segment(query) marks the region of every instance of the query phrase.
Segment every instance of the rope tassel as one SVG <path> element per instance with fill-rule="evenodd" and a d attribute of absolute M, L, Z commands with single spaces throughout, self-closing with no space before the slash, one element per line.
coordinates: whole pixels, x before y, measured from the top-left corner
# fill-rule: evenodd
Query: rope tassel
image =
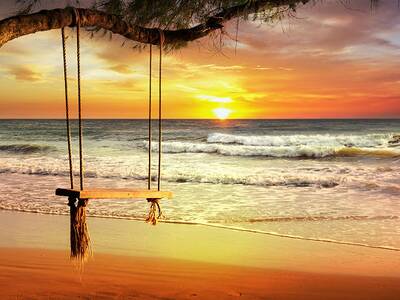
<path fill-rule="evenodd" d="M 68 204 L 70 207 L 70 255 L 72 259 L 76 259 L 81 263 L 87 260 L 87 259 L 91 254 L 90 238 L 88 228 L 86 221 L 86 207 L 89 199 L 78 199 L 70 197 Z"/>
<path fill-rule="evenodd" d="M 147 199 L 148 202 L 150 202 L 150 208 L 148 216 L 146 219 L 146 222 L 153 225 L 156 225 L 159 219 L 163 217 L 162 211 L 158 201 L 160 200 L 158 199 Z"/>

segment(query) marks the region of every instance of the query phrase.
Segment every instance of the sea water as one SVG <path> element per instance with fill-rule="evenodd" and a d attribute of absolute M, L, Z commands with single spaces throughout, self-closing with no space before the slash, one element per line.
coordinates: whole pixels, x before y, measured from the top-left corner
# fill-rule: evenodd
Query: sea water
<path fill-rule="evenodd" d="M 279 235 L 296 238 L 353 244 L 370 247 L 379 247 L 390 250 L 400 250 L 400 120 L 164 120 L 163 129 L 161 187 L 174 193 L 174 199 L 161 201 L 165 221 L 186 224 L 203 224 L 258 233 Z M 66 198 L 54 196 L 55 187 L 69 187 L 69 173 L 64 120 L 0 120 L 0 209 L 53 214 L 68 214 Z M 148 126 L 147 120 L 83 120 L 85 188 L 147 188 Z M 90 202 L 88 213 L 93 216 L 115 218 L 144 219 L 148 209 L 146 200 L 111 199 Z M 156 189 L 158 156 L 157 125 L 154 121 L 152 151 L 152 184 Z M 79 184 L 79 167 L 77 133 L 77 121 L 72 121 L 75 186 Z"/>

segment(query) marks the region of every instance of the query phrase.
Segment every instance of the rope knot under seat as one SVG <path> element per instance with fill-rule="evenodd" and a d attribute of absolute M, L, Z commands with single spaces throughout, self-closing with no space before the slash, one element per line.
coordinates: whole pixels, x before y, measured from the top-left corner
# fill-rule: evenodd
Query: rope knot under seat
<path fill-rule="evenodd" d="M 78 206 L 81 207 L 86 207 L 87 205 L 89 200 L 87 199 L 79 199 L 78 202 Z"/>
<path fill-rule="evenodd" d="M 146 222 L 153 225 L 156 225 L 159 219 L 162 218 L 163 214 L 162 213 L 161 208 L 158 201 L 161 199 L 155 198 L 148 198 L 147 201 L 150 202 L 150 208 L 148 216 L 146 219 Z"/>
<path fill-rule="evenodd" d="M 76 207 L 76 203 L 77 199 L 73 197 L 69 197 L 68 200 L 68 206 L 72 207 Z"/>

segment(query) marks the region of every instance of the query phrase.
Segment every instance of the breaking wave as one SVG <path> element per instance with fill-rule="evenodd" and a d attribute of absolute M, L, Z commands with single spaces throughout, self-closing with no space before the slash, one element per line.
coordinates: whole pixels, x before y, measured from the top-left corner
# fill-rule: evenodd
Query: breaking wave
<path fill-rule="evenodd" d="M 203 170 L 189 170 L 183 171 L 177 170 L 164 173 L 162 180 L 167 182 L 174 183 L 210 184 L 233 185 L 237 185 L 261 187 L 281 187 L 304 188 L 312 187 L 317 188 L 334 188 L 338 186 L 346 186 L 353 189 L 372 190 L 384 193 L 394 194 L 399 193 L 400 188 L 396 183 L 386 182 L 375 182 L 375 179 L 366 178 L 366 175 L 359 170 L 350 170 L 334 169 L 330 170 L 322 169 L 322 173 L 317 169 L 310 173 L 306 172 L 302 169 L 297 169 L 299 170 L 289 173 L 274 172 L 262 174 L 218 173 L 206 172 Z M 53 160 L 44 161 L 42 160 L 35 159 L 18 162 L 13 161 L 0 163 L 0 174 L 18 174 L 48 176 L 68 176 L 69 173 L 64 162 Z M 104 162 L 101 167 L 85 172 L 85 177 L 90 178 L 97 178 L 123 180 L 147 180 L 146 170 L 139 168 L 131 167 L 111 168 L 107 167 Z M 381 169 L 374 169 L 370 172 L 399 172 L 396 167 Z M 152 176 L 152 181 L 157 181 L 156 176 Z M 75 176 L 80 176 L 76 170 Z M 349 172 L 356 172 L 350 176 Z"/>
<path fill-rule="evenodd" d="M 314 158 L 337 157 L 366 157 L 395 158 L 400 157 L 400 137 L 396 134 L 376 134 L 354 135 L 340 135 L 322 134 L 304 135 L 300 134 L 288 135 L 283 135 L 247 136 L 218 133 L 210 133 L 205 142 L 193 141 L 166 141 L 163 145 L 163 153 L 201 153 L 218 154 L 228 156 L 259 157 L 292 158 Z M 144 141 L 139 145 L 148 148 L 148 143 Z M 153 151 L 157 151 L 157 145 L 154 145 Z"/>
<path fill-rule="evenodd" d="M 302 145 L 290 145 L 268 146 L 256 146 L 224 144 L 180 142 L 164 142 L 163 147 L 163 153 L 170 153 L 174 154 L 181 153 L 201 153 L 218 154 L 226 156 L 259 157 L 292 158 L 315 158 L 338 157 L 369 157 L 392 158 L 400 157 L 400 149 L 392 148 L 361 148 L 345 146 Z M 157 145 L 152 149 L 157 152 Z M 144 146 L 147 147 L 147 143 L 143 142 Z"/>
<path fill-rule="evenodd" d="M 302 135 L 304 134 L 284 135 L 246 136 L 218 133 L 213 133 L 208 135 L 207 142 L 209 143 L 230 144 L 234 144 L 252 146 L 271 146 L 275 147 L 292 146 L 315 146 L 338 147 L 342 146 L 351 147 L 383 147 L 400 145 L 400 140 L 398 134 L 375 134 L 353 135 L 340 135 L 324 134 Z"/>
<path fill-rule="evenodd" d="M 45 153 L 56 150 L 55 149 L 55 147 L 49 146 L 45 146 L 33 144 L 9 144 L 7 145 L 0 145 L 0 152 L 5 152 L 15 154 L 26 154 Z"/>
<path fill-rule="evenodd" d="M 400 151 L 396 150 L 388 149 L 374 149 L 358 148 L 344 147 L 346 148 L 342 148 L 335 151 L 335 156 L 340 157 L 353 157 L 357 156 L 366 157 L 372 157 L 391 158 L 395 158 L 400 157 Z"/>
<path fill-rule="evenodd" d="M 341 182 L 340 178 L 333 177 L 328 177 L 322 178 L 318 176 L 308 175 L 291 176 L 287 175 L 283 175 L 279 176 L 275 175 L 266 176 L 260 175 L 247 175 L 242 176 L 238 175 L 216 174 L 182 173 L 163 174 L 163 181 L 178 183 L 200 183 L 213 184 L 236 185 L 258 186 L 267 187 L 277 186 L 296 187 L 308 187 L 331 188 L 338 186 Z M 0 174 L 14 174 L 62 176 L 67 176 L 68 172 L 66 169 L 58 168 L 51 164 L 47 166 L 43 165 L 35 167 L 36 166 L 28 165 L 10 166 L 0 166 Z M 148 180 L 144 172 L 130 170 L 118 173 L 116 170 L 100 170 L 88 172 L 84 175 L 89 178 L 112 178 L 134 180 Z M 152 181 L 156 181 L 156 177 L 152 177 Z M 75 176 L 79 175 L 77 172 Z"/>

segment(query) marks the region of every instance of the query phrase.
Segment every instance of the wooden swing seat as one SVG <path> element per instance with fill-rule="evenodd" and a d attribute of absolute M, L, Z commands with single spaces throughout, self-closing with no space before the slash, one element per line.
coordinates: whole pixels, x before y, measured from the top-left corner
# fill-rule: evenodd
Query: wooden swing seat
<path fill-rule="evenodd" d="M 172 192 L 168 191 L 163 191 L 143 189 L 88 189 L 82 190 L 62 188 L 56 188 L 55 194 L 59 196 L 65 196 L 80 199 L 134 199 L 138 198 L 153 199 L 172 198 L 173 196 Z"/>

